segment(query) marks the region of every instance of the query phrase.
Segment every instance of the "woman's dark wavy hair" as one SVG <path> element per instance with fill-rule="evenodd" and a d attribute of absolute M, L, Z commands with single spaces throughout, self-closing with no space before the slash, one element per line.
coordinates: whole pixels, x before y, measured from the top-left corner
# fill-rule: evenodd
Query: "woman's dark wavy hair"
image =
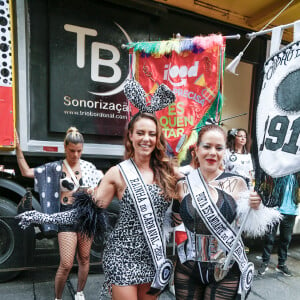
<path fill-rule="evenodd" d="M 246 143 L 244 147 L 243 148 L 243 154 L 248 154 L 250 151 L 250 139 L 248 134 L 246 130 L 242 128 L 238 128 L 235 135 L 232 135 L 231 131 L 229 130 L 227 134 L 227 144 L 226 142 L 227 147 L 230 151 L 235 152 L 235 145 L 236 135 L 241 131 L 243 131 L 245 133 L 246 137 Z"/>
<path fill-rule="evenodd" d="M 157 133 L 156 138 L 156 143 L 155 148 L 151 155 L 150 165 L 154 173 L 154 177 L 156 182 L 162 189 L 165 195 L 170 198 L 176 198 L 176 183 L 177 181 L 174 170 L 175 164 L 175 160 L 169 158 L 166 154 L 166 142 L 160 125 L 155 115 L 150 113 L 143 113 L 139 112 L 134 116 L 128 124 L 128 127 L 125 134 L 125 138 L 124 142 L 125 146 L 125 150 L 124 159 L 134 158 L 134 149 L 129 135 L 133 132 L 135 123 L 141 119 L 146 118 L 152 120 L 156 125 Z"/>

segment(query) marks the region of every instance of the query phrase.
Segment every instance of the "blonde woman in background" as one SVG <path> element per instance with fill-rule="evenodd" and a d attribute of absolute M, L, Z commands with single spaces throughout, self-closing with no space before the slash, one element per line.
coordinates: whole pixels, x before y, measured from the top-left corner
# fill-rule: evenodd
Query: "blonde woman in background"
<path fill-rule="evenodd" d="M 67 131 L 64 141 L 65 159 L 53 162 L 47 163 L 38 167 L 30 168 L 27 163 L 21 149 L 18 136 L 16 138 L 16 152 L 18 165 L 23 176 L 30 178 L 34 178 L 35 184 L 35 190 L 39 193 L 43 213 L 49 213 L 64 212 L 72 209 L 72 205 L 74 201 L 72 195 L 82 187 L 96 188 L 103 174 L 102 172 L 97 170 L 95 166 L 91 163 L 81 159 L 84 141 L 82 134 L 74 127 L 70 127 Z M 77 292 L 75 295 L 75 300 L 85 300 L 83 292 L 88 276 L 89 268 L 90 251 L 93 239 L 86 236 L 78 232 L 76 223 L 69 225 L 58 225 L 58 238 L 60 258 L 60 262 L 55 279 L 55 300 L 62 299 L 64 287 L 70 271 L 73 266 L 74 256 L 77 251 L 78 271 L 78 277 Z M 57 230 L 56 225 L 46 224 L 46 229 L 50 229 Z"/>

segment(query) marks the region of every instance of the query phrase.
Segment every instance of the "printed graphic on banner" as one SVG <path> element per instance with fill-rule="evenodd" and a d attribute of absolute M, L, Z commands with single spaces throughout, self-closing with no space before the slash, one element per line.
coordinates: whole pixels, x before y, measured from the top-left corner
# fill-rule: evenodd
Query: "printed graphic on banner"
<path fill-rule="evenodd" d="M 49 56 L 50 62 L 49 85 L 49 109 L 50 131 L 55 132 L 64 132 L 70 126 L 76 126 L 84 134 L 89 134 L 115 136 L 123 136 L 124 128 L 128 118 L 128 103 L 123 91 L 124 82 L 128 77 L 128 54 L 121 47 L 122 43 L 130 42 L 131 38 L 123 26 L 127 23 L 125 16 L 118 16 L 118 24 L 113 17 L 108 14 L 103 15 L 99 19 L 99 11 L 95 10 L 93 6 L 89 5 L 82 6 L 82 1 L 74 0 L 71 7 L 67 1 L 52 0 L 49 10 Z M 78 19 L 78 11 L 83 12 Z"/>
<path fill-rule="evenodd" d="M 2 3 L 0 14 L 1 24 L 0 41 L 1 39 L 0 46 L 1 63 L 0 68 L 0 119 L 1 123 L 0 130 L 0 147 L 14 147 L 14 110 L 13 87 L 13 80 L 12 71 L 13 67 L 12 58 L 12 41 L 11 26 L 10 1 L 6 1 Z"/>
<path fill-rule="evenodd" d="M 279 177 L 294 173 L 300 170 L 300 143 L 299 139 L 300 125 L 300 54 L 300 42 L 293 42 L 271 57 L 266 62 L 264 68 L 264 78 L 257 111 L 257 136 L 259 160 L 262 169 L 269 175 L 273 177 Z"/>
<path fill-rule="evenodd" d="M 143 51 L 136 51 L 136 59 L 135 78 L 142 86 L 149 97 L 149 102 L 159 84 L 164 83 L 173 91 L 176 97 L 176 102 L 170 105 L 166 108 L 156 113 L 167 141 L 171 154 L 176 155 L 181 151 L 182 147 L 187 141 L 191 133 L 202 119 L 219 95 L 221 83 L 224 48 L 223 40 L 221 38 L 221 43 L 213 43 L 209 48 L 194 48 L 195 51 L 185 51 L 181 52 L 173 51 L 164 55 L 153 53 L 150 56 Z M 136 112 L 135 108 L 131 107 L 132 114 Z"/>

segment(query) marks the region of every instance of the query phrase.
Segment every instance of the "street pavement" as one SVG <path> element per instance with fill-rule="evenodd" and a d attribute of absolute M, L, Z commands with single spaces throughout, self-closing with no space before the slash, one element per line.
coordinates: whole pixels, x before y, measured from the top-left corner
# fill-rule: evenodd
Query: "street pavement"
<path fill-rule="evenodd" d="M 292 273 L 293 277 L 287 277 L 276 271 L 275 269 L 278 262 L 278 257 L 276 253 L 276 248 L 273 249 L 273 253 L 269 265 L 269 270 L 262 276 L 257 275 L 257 270 L 254 280 L 251 292 L 247 300 L 300 300 L 300 286 L 299 282 L 300 276 L 300 241 L 296 240 L 298 241 L 293 242 L 289 249 L 288 254 L 288 258 L 286 263 L 288 267 Z M 260 266 L 261 262 L 261 253 L 254 251 L 252 254 L 250 250 L 249 256 L 249 260 L 255 264 L 256 269 Z"/>
<path fill-rule="evenodd" d="M 300 276 L 300 241 L 297 240 L 292 242 L 291 246 L 289 250 L 287 264 L 293 275 L 292 277 L 287 277 L 275 271 L 277 260 L 277 254 L 272 254 L 269 270 L 264 276 L 255 275 L 251 293 L 247 299 L 248 300 L 300 300 L 300 286 L 299 282 Z M 11 300 L 54 300 L 54 280 L 56 268 L 48 268 L 44 267 L 40 269 L 23 271 L 20 276 L 9 282 L 4 283 L 0 283 L 0 299 Z M 104 278 L 103 274 L 101 274 L 97 266 L 90 272 L 86 286 L 85 291 L 86 300 L 99 300 L 100 291 Z M 250 251 L 248 255 L 250 261 L 254 263 L 256 268 L 261 264 L 260 255 L 262 240 L 256 240 L 255 246 L 249 243 Z M 71 272 L 63 296 L 63 300 L 73 300 L 72 294 L 76 286 L 77 277 L 76 270 Z M 159 300 L 174 300 L 175 298 L 168 290 L 160 296 Z M 275 253 L 276 247 L 273 252 Z"/>

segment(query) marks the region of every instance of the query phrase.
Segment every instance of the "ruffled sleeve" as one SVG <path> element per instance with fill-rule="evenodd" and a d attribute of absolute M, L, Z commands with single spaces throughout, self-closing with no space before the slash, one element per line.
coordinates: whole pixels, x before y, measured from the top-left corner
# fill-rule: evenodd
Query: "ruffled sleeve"
<path fill-rule="evenodd" d="M 248 237 L 253 237 L 263 236 L 270 228 L 272 226 L 279 222 L 283 218 L 279 211 L 275 208 L 266 207 L 261 202 L 259 209 L 256 210 L 251 208 L 244 226 L 243 231 Z M 249 209 L 249 191 L 240 194 L 240 198 L 237 202 L 237 214 L 238 222 L 240 225 L 247 214 Z"/>
<path fill-rule="evenodd" d="M 102 171 L 97 169 L 96 168 L 93 164 L 84 160 L 80 160 L 80 166 L 82 174 L 83 181 L 83 185 L 86 186 L 92 187 L 93 188 L 97 186 L 102 178 L 104 176 Z"/>

